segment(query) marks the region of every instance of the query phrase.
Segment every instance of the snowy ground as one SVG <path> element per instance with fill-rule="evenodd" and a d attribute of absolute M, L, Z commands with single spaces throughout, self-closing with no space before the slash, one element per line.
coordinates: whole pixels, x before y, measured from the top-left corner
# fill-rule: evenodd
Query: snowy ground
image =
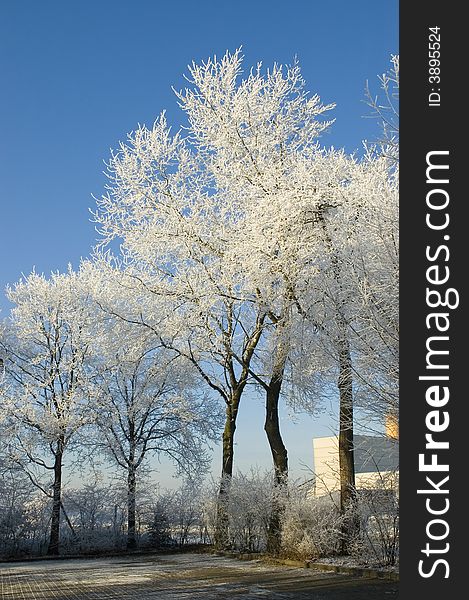
<path fill-rule="evenodd" d="M 317 572 L 313 570 L 281 566 L 269 566 L 256 561 L 245 561 L 203 554 L 177 554 L 156 556 L 28 562 L 16 563 L 0 563 L 1 600 L 147 600 L 160 600 L 225 599 L 233 597 L 246 600 L 263 598 L 275 600 L 300 599 L 323 600 L 379 600 L 398 597 L 398 585 L 394 583 L 336 574 Z"/>

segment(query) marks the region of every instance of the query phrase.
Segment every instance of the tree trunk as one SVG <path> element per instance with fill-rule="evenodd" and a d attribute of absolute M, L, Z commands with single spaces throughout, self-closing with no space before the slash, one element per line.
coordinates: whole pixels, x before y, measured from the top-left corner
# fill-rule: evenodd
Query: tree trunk
<path fill-rule="evenodd" d="M 57 449 L 55 454 L 54 467 L 53 499 L 52 508 L 51 523 L 50 538 L 47 553 L 49 555 L 59 555 L 60 528 L 61 506 L 62 464 L 63 460 L 64 442 L 63 438 L 60 438 L 57 443 Z"/>
<path fill-rule="evenodd" d="M 131 463 L 128 468 L 128 481 L 127 504 L 128 516 L 127 539 L 127 549 L 131 550 L 136 549 L 137 545 L 136 534 L 136 473 L 135 466 Z"/>
<path fill-rule="evenodd" d="M 266 415 L 264 428 L 266 432 L 272 455 L 275 475 L 271 514 L 268 533 L 267 548 L 268 552 L 274 554 L 278 554 L 281 542 L 281 522 L 284 502 L 283 501 L 288 475 L 288 459 L 287 450 L 283 442 L 280 430 L 278 410 L 279 401 L 286 361 L 286 355 L 281 358 L 279 363 L 274 370 L 273 374 L 266 392 Z"/>
<path fill-rule="evenodd" d="M 222 471 L 217 503 L 217 517 L 215 535 L 215 545 L 218 549 L 222 550 L 227 548 L 229 544 L 229 526 L 228 503 L 233 471 L 234 447 L 234 437 L 241 393 L 237 393 L 232 396 L 231 401 L 226 407 L 226 417 L 222 440 Z"/>
<path fill-rule="evenodd" d="M 343 338 L 340 345 L 339 354 L 339 375 L 338 379 L 339 399 L 339 463 L 340 485 L 340 509 L 343 520 L 341 550 L 343 554 L 347 552 L 352 538 L 356 535 L 358 528 L 358 523 L 355 512 L 356 493 L 355 482 L 354 449 L 353 410 L 353 389 L 352 366 L 349 341 Z"/>
<path fill-rule="evenodd" d="M 327 228 L 327 224 L 323 212 L 318 216 L 325 235 L 326 242 L 331 254 L 332 271 L 339 290 L 336 294 L 336 321 L 339 328 L 338 352 L 339 374 L 337 384 L 339 392 L 339 466 L 340 488 L 340 511 L 343 519 L 342 526 L 341 552 L 347 553 L 351 540 L 357 532 L 359 525 L 355 509 L 356 499 L 354 453 L 353 408 L 353 378 L 351 352 L 349 339 L 350 331 L 349 324 L 343 310 L 346 305 L 347 301 L 342 282 L 342 265 Z"/>

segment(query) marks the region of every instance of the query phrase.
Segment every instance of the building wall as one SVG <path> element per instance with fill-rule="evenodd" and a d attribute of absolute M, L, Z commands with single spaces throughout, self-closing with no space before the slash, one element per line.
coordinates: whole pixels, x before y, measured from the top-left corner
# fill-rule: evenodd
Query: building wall
<path fill-rule="evenodd" d="M 355 450 L 354 454 L 356 475 L 356 485 L 358 489 L 368 489 L 374 487 L 381 482 L 388 474 L 397 470 L 399 465 L 398 442 L 389 438 L 370 436 L 358 436 L 354 437 Z M 338 436 L 325 437 L 313 439 L 313 447 L 315 482 L 315 496 L 322 496 L 338 490 L 340 488 L 338 442 Z"/>
<path fill-rule="evenodd" d="M 322 496 L 339 489 L 339 467 L 338 440 L 337 436 L 326 437 L 313 439 L 314 472 L 315 474 L 315 496 Z"/>

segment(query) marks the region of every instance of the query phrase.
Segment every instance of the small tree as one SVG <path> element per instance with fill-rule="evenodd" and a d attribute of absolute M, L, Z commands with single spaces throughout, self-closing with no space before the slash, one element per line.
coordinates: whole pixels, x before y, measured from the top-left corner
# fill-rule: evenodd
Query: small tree
<path fill-rule="evenodd" d="M 69 488 L 64 491 L 64 503 L 67 508 L 67 517 L 69 521 L 70 544 L 74 549 L 78 546 L 80 550 L 89 551 L 97 549 L 107 549 L 115 547 L 116 536 L 108 535 L 113 532 L 110 524 L 113 522 L 114 497 L 115 493 L 111 485 L 105 485 L 97 478 L 92 482 L 85 481 L 80 488 Z"/>
<path fill-rule="evenodd" d="M 60 524 L 62 501 L 62 478 L 65 453 L 70 447 L 77 432 L 85 422 L 84 412 L 86 381 L 84 366 L 89 353 L 92 336 L 90 305 L 85 283 L 80 276 L 70 270 L 67 275 L 55 274 L 48 280 L 43 276 L 33 273 L 7 291 L 7 297 L 14 305 L 0 341 L 4 356 L 6 375 L 4 390 L 6 419 L 9 429 L 9 459 L 23 469 L 33 483 L 52 499 L 52 508 L 48 554 L 57 554 L 59 550 Z M 52 484 L 47 480 L 52 473 Z"/>
<path fill-rule="evenodd" d="M 151 343 L 154 339 L 149 331 L 145 337 L 140 329 L 121 320 L 109 319 L 104 324 L 93 357 L 90 411 L 97 430 L 93 443 L 96 450 L 105 452 L 113 466 L 125 470 L 127 479 L 127 547 L 133 550 L 136 546 L 136 492 L 138 475 L 150 455 L 165 456 L 173 460 L 181 473 L 202 473 L 208 465 L 205 444 L 216 437 L 219 415 L 210 398 L 197 393 L 186 362 L 163 348 L 154 348 Z"/>
<path fill-rule="evenodd" d="M 150 546 L 160 550 L 173 544 L 172 531 L 170 520 L 172 512 L 172 492 L 159 493 L 156 500 L 150 508 L 149 515 L 149 519 L 147 523 L 147 529 Z"/>

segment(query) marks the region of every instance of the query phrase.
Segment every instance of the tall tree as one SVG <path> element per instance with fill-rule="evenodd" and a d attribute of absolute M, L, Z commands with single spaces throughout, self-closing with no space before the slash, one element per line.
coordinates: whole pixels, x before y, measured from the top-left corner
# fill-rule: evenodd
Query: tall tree
<path fill-rule="evenodd" d="M 288 270 L 299 271 L 283 257 L 284 274 L 278 272 L 278 244 L 285 236 L 283 217 L 291 218 L 291 211 L 297 201 L 307 194 L 305 183 L 310 155 L 317 150 L 316 137 L 330 125 L 320 118 L 331 106 L 323 106 L 317 96 L 308 96 L 298 65 L 283 69 L 277 66 L 263 74 L 260 65 L 244 79 L 240 78 L 242 58 L 239 51 L 189 68 L 191 88 L 178 93 L 180 104 L 187 114 L 189 123 L 187 133 L 171 136 L 163 114 L 151 130 L 140 127 L 111 159 L 109 167 L 110 185 L 108 194 L 99 200 L 96 216 L 105 241 L 120 237 L 127 270 L 132 266 L 134 279 L 153 295 L 173 299 L 173 314 L 188 315 L 185 335 L 165 336 L 159 327 L 151 325 L 165 344 L 190 360 L 208 385 L 219 393 L 226 405 L 226 423 L 223 440 L 222 497 L 232 473 L 234 435 L 240 399 L 247 383 L 254 356 L 266 327 L 285 328 L 283 313 L 289 313 L 292 302 L 285 277 Z M 277 473 L 286 473 L 287 462 L 279 427 L 278 408 L 286 346 L 277 355 L 266 399 L 266 429 Z M 259 206 L 266 208 L 271 217 L 264 219 L 262 230 L 258 226 Z M 140 321 L 150 325 L 148 314 L 142 314 Z"/>
<path fill-rule="evenodd" d="M 391 403 L 396 390 L 397 346 L 397 215 L 397 177 L 394 168 L 390 172 L 388 159 L 369 153 L 361 160 L 331 152 L 328 173 L 329 181 L 318 184 L 318 190 L 324 199 L 310 214 L 309 226 L 314 228 L 323 248 L 316 273 L 304 297 L 299 297 L 299 303 L 309 308 L 306 316 L 312 326 L 304 332 L 313 339 L 308 344 L 313 344 L 312 365 L 306 369 L 323 384 L 326 373 L 323 395 L 336 394 L 329 381 L 335 377 L 339 401 L 339 455 L 340 509 L 345 516 L 351 514 L 355 498 L 354 447 L 354 406 L 358 403 L 370 415 L 374 410 L 382 421 L 384 397 Z M 345 551 L 356 530 L 356 520 L 352 517 L 344 521 L 343 538 Z"/>
<path fill-rule="evenodd" d="M 214 175 L 217 187 L 238 199 L 242 207 L 243 227 L 232 243 L 239 260 L 243 262 L 251 290 L 251 296 L 259 308 L 267 312 L 264 329 L 271 332 L 271 346 L 256 346 L 255 354 L 265 354 L 266 347 L 271 348 L 268 360 L 253 361 L 247 366 L 254 380 L 264 390 L 266 397 L 265 431 L 271 450 L 277 485 L 284 485 L 288 472 L 287 451 L 282 439 L 278 410 L 284 375 L 290 348 L 289 332 L 296 308 L 295 299 L 296 286 L 303 285 L 316 251 L 314 236 L 301 236 L 296 221 L 304 204 L 312 205 L 314 192 L 308 172 L 313 156 L 319 152 L 317 138 L 330 124 L 321 118 L 333 105 L 324 106 L 317 95 L 308 96 L 298 63 L 288 67 L 275 66 L 264 73 L 260 64 L 246 78 L 241 79 L 242 56 L 238 50 L 232 55 L 226 54 L 221 61 L 212 60 L 190 67 L 190 80 L 194 87 L 179 94 L 179 98 L 189 117 L 198 152 L 204 157 Z M 278 511 L 274 509 L 269 544 L 271 551 L 278 547 L 280 538 Z"/>

